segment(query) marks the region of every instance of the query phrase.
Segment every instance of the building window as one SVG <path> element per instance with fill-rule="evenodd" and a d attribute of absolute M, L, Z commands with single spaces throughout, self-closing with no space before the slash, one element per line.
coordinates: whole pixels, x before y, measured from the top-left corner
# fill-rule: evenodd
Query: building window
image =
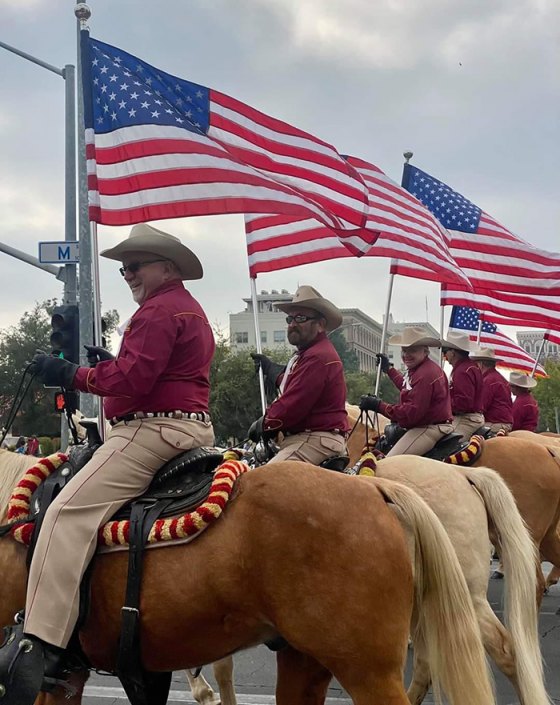
<path fill-rule="evenodd" d="M 248 342 L 248 333 L 247 331 L 243 331 L 241 332 L 236 332 L 235 335 L 235 342 L 238 344 L 247 344 Z"/>
<path fill-rule="evenodd" d="M 260 333 L 261 343 L 267 343 L 267 331 L 261 331 Z"/>
<path fill-rule="evenodd" d="M 275 343 L 284 343 L 286 339 L 286 333 L 283 329 L 279 331 L 274 331 L 273 334 L 273 339 Z"/>

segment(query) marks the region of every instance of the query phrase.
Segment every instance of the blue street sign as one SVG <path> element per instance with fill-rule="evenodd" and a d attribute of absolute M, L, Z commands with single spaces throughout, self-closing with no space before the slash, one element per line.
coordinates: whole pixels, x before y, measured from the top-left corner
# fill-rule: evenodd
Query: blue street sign
<path fill-rule="evenodd" d="M 75 264 L 79 262 L 79 241 L 61 241 L 59 242 L 39 242 L 39 259 L 40 263 L 48 264 Z"/>

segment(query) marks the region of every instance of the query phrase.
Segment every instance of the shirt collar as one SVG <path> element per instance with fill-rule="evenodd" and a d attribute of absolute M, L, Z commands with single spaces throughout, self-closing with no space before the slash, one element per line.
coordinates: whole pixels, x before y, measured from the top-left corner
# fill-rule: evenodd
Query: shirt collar
<path fill-rule="evenodd" d="M 149 300 L 155 296 L 159 295 L 159 294 L 179 288 L 179 287 L 184 288 L 183 285 L 182 280 L 177 279 L 173 279 L 167 282 L 166 282 L 155 289 L 147 296 L 144 302 Z"/>

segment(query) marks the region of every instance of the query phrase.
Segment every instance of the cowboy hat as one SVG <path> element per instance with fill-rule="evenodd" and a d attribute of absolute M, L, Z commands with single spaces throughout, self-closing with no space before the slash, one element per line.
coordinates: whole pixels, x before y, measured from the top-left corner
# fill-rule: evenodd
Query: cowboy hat
<path fill-rule="evenodd" d="M 471 343 L 468 335 L 457 331 L 449 330 L 448 333 L 447 338 L 441 341 L 441 347 L 445 349 L 459 350 L 467 352 L 470 352 L 471 348 Z"/>
<path fill-rule="evenodd" d="M 426 330 L 418 327 L 409 326 L 404 328 L 401 332 L 394 335 L 389 338 L 388 343 L 390 345 L 395 345 L 403 347 L 421 346 L 434 347 L 440 347 L 441 343 L 439 339 L 428 335 Z"/>
<path fill-rule="evenodd" d="M 100 252 L 101 256 L 122 262 L 124 255 L 131 252 L 144 252 L 159 256 L 174 263 L 179 270 L 183 280 L 190 280 L 201 279 L 203 275 L 202 265 L 197 256 L 177 238 L 146 223 L 142 223 L 133 226 L 127 238 L 114 247 Z"/>
<path fill-rule="evenodd" d="M 525 389 L 530 389 L 534 388 L 537 384 L 537 380 L 530 376 L 524 373 L 520 372 L 511 372 L 509 376 L 509 381 L 510 385 L 518 387 Z"/>
<path fill-rule="evenodd" d="M 496 357 L 494 349 L 490 348 L 480 348 L 480 347 L 473 350 L 470 355 L 471 360 L 479 360 L 483 361 L 485 360 L 497 362 L 501 362 L 500 358 Z"/>
<path fill-rule="evenodd" d="M 326 328 L 329 332 L 334 330 L 341 325 L 343 318 L 341 311 L 336 306 L 326 299 L 313 287 L 306 285 L 301 285 L 297 290 L 290 302 L 274 302 L 274 305 L 280 310 L 288 313 L 294 309 L 303 307 L 313 309 L 322 315 L 326 320 Z"/>

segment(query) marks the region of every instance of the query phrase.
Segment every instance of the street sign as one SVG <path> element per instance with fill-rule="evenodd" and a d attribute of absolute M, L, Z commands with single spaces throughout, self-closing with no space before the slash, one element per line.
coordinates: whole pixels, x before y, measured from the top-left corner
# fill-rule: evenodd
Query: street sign
<path fill-rule="evenodd" d="M 75 264 L 79 262 L 79 241 L 61 241 L 59 242 L 39 242 L 39 262 L 44 264 L 48 263 L 53 264 Z"/>

